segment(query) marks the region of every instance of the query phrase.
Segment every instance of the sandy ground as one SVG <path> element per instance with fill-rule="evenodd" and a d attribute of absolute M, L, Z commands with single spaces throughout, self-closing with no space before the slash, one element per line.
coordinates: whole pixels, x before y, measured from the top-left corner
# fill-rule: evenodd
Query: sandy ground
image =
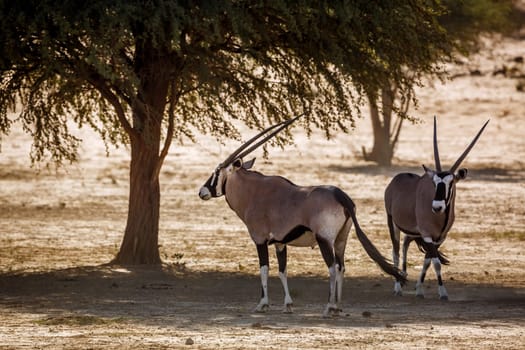
<path fill-rule="evenodd" d="M 355 130 L 328 141 L 317 135 L 308 139 L 296 128 L 296 144 L 283 150 L 270 148 L 270 158 L 262 159 L 259 151 L 255 168 L 266 174 L 280 174 L 301 185 L 334 184 L 344 189 L 355 200 L 361 225 L 386 257 L 391 255 L 382 199 L 384 189 L 393 175 L 401 171 L 421 172 L 421 163 L 432 165 L 432 117 L 437 114 L 442 165 L 450 167 L 487 118 L 492 121 L 463 165 L 469 168 L 469 178 L 458 184 L 456 223 L 443 248 L 452 262 L 442 270 L 451 301 L 439 302 L 434 271 L 428 272 L 426 299 L 416 298 L 413 290 L 423 257 L 414 246 L 409 251 L 409 283 L 403 297 L 392 296 L 393 282 L 367 257 L 352 231 L 347 247 L 343 315 L 337 318 L 321 318 L 328 291 L 327 271 L 318 249 L 289 248 L 289 282 L 294 303 L 294 314 L 281 314 L 283 297 L 273 254 L 271 258 L 270 286 L 271 310 L 265 314 L 252 313 L 260 294 L 257 254 L 243 226 L 222 198 L 204 203 L 196 194 L 215 166 L 237 145 L 231 141 L 222 146 L 202 135 L 198 144 L 174 145 L 163 169 L 159 246 L 165 263 L 160 267 L 122 267 L 106 265 L 118 251 L 127 215 L 128 171 L 129 155 L 125 149 L 112 149 L 109 159 L 95 134 L 82 130 L 84 141 L 80 162 L 56 171 L 44 169 L 37 173 L 28 166 L 29 139 L 18 130 L 3 138 L 0 156 L 0 349 L 129 349 L 195 348 L 200 349 L 274 349 L 337 348 L 374 349 L 520 349 L 525 347 L 525 145 L 525 94 L 515 87 L 525 79 L 492 74 L 504 65 L 524 70 L 523 64 L 512 59 L 525 56 L 525 43 L 508 40 L 495 44 L 490 52 L 471 58 L 466 64 L 454 67 L 457 78 L 445 84 L 437 83 L 419 90 L 418 125 L 405 124 L 393 168 L 381 168 L 360 160 L 361 146 L 371 147 L 369 119 L 358 120 Z M 482 74 L 469 74 L 476 69 Z"/>

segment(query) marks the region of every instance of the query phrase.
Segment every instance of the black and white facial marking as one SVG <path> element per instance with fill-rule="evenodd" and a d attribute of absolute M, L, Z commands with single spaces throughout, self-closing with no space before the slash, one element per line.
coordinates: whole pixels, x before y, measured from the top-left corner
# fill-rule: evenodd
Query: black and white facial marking
<path fill-rule="evenodd" d="M 225 191 L 224 190 L 226 179 L 225 170 L 233 165 L 229 165 L 227 168 L 223 168 L 220 164 L 214 171 L 210 177 L 201 188 L 199 192 L 199 197 L 204 200 L 208 200 L 214 197 L 219 197 L 223 195 Z"/>
<path fill-rule="evenodd" d="M 455 186 L 456 182 L 463 179 L 467 177 L 468 170 L 465 168 L 460 168 L 456 174 L 447 171 L 443 172 L 436 172 L 429 169 L 425 168 L 426 173 L 432 180 L 434 184 L 435 189 L 435 193 L 434 198 L 432 202 L 432 211 L 435 213 L 444 213 L 447 208 L 450 204 L 454 196 Z"/>
<path fill-rule="evenodd" d="M 434 173 L 432 178 L 435 188 L 435 194 L 434 198 L 432 202 L 432 211 L 435 213 L 443 213 L 449 204 L 452 197 L 453 190 L 454 176 L 453 174 L 446 172 L 439 173 Z"/>
<path fill-rule="evenodd" d="M 199 192 L 200 198 L 204 200 L 208 200 L 213 197 L 219 197 L 225 194 L 226 181 L 228 176 L 235 171 L 241 168 L 241 167 L 248 170 L 252 167 L 255 161 L 255 158 L 249 161 L 245 162 L 240 158 L 237 158 L 236 160 L 229 164 L 225 166 L 223 164 L 219 164 L 208 180 L 206 182 L 201 188 Z"/>

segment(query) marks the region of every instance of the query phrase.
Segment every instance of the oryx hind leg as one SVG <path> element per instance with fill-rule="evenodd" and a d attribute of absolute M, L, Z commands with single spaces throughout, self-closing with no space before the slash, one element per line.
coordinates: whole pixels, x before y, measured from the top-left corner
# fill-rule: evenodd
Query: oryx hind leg
<path fill-rule="evenodd" d="M 275 244 L 276 252 L 279 268 L 279 277 L 281 281 L 284 293 L 285 294 L 284 301 L 283 313 L 292 313 L 293 300 L 290 295 L 287 280 L 287 246 L 283 244 Z"/>
<path fill-rule="evenodd" d="M 338 306 L 338 312 L 342 311 L 341 308 L 342 298 L 345 267 L 344 259 L 346 246 L 348 237 L 352 224 L 352 220 L 347 220 L 345 224 L 339 233 L 336 239 L 334 246 L 336 274 L 336 303 Z"/>
<path fill-rule="evenodd" d="M 410 244 L 414 239 L 413 237 L 406 235 L 405 235 L 403 240 L 402 251 L 402 270 L 405 275 L 407 274 L 407 261 L 408 249 Z M 394 294 L 400 296 L 402 295 L 402 286 L 400 281 L 396 279 L 394 290 Z M 396 267 L 398 267 L 397 265 L 396 263 Z"/>
<path fill-rule="evenodd" d="M 388 226 L 392 243 L 392 257 L 394 266 L 397 268 L 399 267 L 399 260 L 400 238 L 400 230 L 393 222 L 392 216 L 388 214 L 387 218 Z M 402 290 L 401 281 L 396 280 L 394 286 L 394 294 L 400 296 L 402 295 Z"/>
<path fill-rule="evenodd" d="M 340 272 L 338 267 L 336 263 L 336 258 L 334 252 L 334 245 L 329 241 L 323 237 L 316 235 L 316 239 L 318 244 L 320 248 L 321 253 L 329 271 L 329 294 L 328 303 L 323 313 L 323 317 L 328 317 L 332 315 L 338 315 L 341 310 L 339 308 L 337 302 L 337 283 L 338 275 Z"/>
<path fill-rule="evenodd" d="M 400 231 L 398 227 L 393 223 L 393 220 L 391 215 L 387 215 L 387 220 L 390 236 L 392 243 L 392 252 L 393 262 L 394 266 L 398 267 L 399 265 L 399 260 L 400 238 Z"/>
<path fill-rule="evenodd" d="M 410 236 L 405 235 L 403 242 L 402 252 L 403 256 L 402 263 L 402 270 L 406 275 L 407 267 L 407 259 L 409 246 L 410 244 L 415 238 Z"/>

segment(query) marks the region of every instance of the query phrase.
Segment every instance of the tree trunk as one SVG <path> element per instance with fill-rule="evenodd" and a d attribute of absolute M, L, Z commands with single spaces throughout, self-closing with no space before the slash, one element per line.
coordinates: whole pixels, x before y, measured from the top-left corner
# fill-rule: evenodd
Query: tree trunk
<path fill-rule="evenodd" d="M 370 107 L 370 115 L 372 124 L 374 140 L 373 147 L 371 152 L 367 152 L 363 145 L 362 150 L 364 159 L 368 161 L 373 161 L 382 166 L 391 166 L 395 148 L 397 144 L 404 117 L 406 117 L 410 104 L 410 95 L 404 101 L 400 101 L 400 108 L 396 109 L 397 117 L 393 125 L 392 120 L 394 113 L 394 105 L 396 98 L 396 88 L 387 84 L 381 91 L 380 97 L 376 94 L 369 94 L 368 96 Z M 381 109 L 377 106 L 381 103 Z"/>
<path fill-rule="evenodd" d="M 369 96 L 370 110 L 370 115 L 372 124 L 374 140 L 373 147 L 371 152 L 366 152 L 364 145 L 362 149 L 364 159 L 368 161 L 373 161 L 382 166 L 390 166 L 393 155 L 393 146 L 390 141 L 390 130 L 392 111 L 392 99 L 388 98 L 383 90 L 381 97 L 383 107 L 381 111 L 379 110 L 378 105 L 379 102 L 377 96 Z"/>
<path fill-rule="evenodd" d="M 131 151 L 129 201 L 127 224 L 122 244 L 114 262 L 125 265 L 132 264 L 161 264 L 158 246 L 160 199 L 159 173 L 163 158 L 167 152 L 168 142 L 162 156 L 160 150 L 161 130 L 167 98 L 169 83 L 167 75 L 163 71 L 168 64 L 165 53 L 162 49 L 155 48 L 151 41 L 145 40 L 138 43 L 136 49 L 136 68 L 141 81 L 137 96 L 132 102 L 133 124 L 133 129 L 130 133 Z"/>
<path fill-rule="evenodd" d="M 157 165 L 159 160 L 158 153 L 158 140 L 146 143 L 142 140 L 134 140 L 131 145 L 132 150 L 131 155 L 130 176 L 129 202 L 127 223 L 123 240 L 119 251 L 114 262 L 125 265 L 146 264 L 161 264 L 158 246 L 158 237 L 160 202 L 160 192 L 159 179 L 156 173 Z"/>

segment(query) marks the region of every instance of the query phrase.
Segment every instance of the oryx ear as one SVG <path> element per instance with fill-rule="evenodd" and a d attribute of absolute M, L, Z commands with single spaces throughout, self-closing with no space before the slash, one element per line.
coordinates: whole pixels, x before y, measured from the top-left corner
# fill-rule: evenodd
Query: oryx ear
<path fill-rule="evenodd" d="M 428 168 L 423 164 L 422 166 L 427 176 L 432 179 L 434 176 L 435 172 L 432 170 Z"/>
<path fill-rule="evenodd" d="M 247 170 L 252 168 L 254 164 L 256 158 L 253 158 L 252 160 L 245 162 L 242 164 L 242 167 Z"/>
<path fill-rule="evenodd" d="M 243 160 L 241 158 L 237 158 L 232 164 L 232 166 L 234 170 L 238 170 L 239 168 L 243 167 Z"/>
<path fill-rule="evenodd" d="M 455 175 L 455 179 L 459 181 L 460 180 L 462 180 L 466 178 L 468 173 L 468 169 L 466 168 L 462 168 L 458 170 L 458 171 Z"/>

